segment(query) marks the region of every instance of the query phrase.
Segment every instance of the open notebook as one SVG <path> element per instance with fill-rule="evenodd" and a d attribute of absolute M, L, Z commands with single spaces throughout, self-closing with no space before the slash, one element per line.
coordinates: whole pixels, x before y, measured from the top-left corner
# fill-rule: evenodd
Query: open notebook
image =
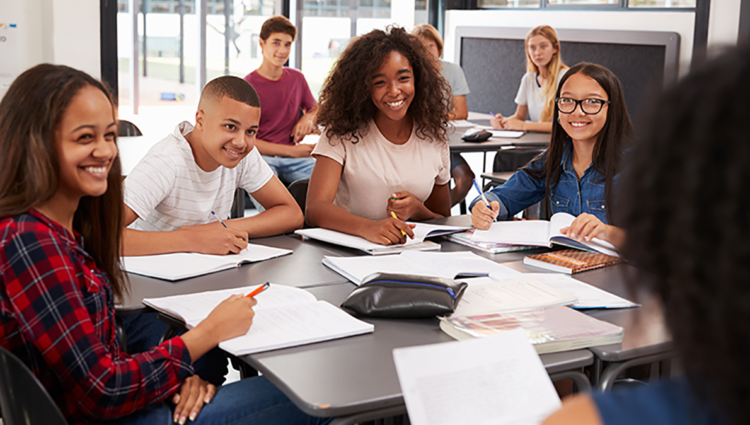
<path fill-rule="evenodd" d="M 466 230 L 471 227 L 461 227 L 429 224 L 423 223 L 408 223 L 417 225 L 413 228 L 414 236 L 413 240 L 408 238 L 406 244 L 388 246 L 377 244 L 360 237 L 340 232 L 321 228 L 303 229 L 295 231 L 295 233 L 312 239 L 360 250 L 372 255 L 377 255 L 398 253 L 407 250 L 440 250 L 440 245 L 429 241 L 425 241 L 426 238 L 435 237 Z"/>
<path fill-rule="evenodd" d="M 244 264 L 262 261 L 293 253 L 289 250 L 253 244 L 248 244 L 247 248 L 237 254 L 223 255 L 213 255 L 194 253 L 178 253 L 143 256 L 122 257 L 123 266 L 127 272 L 167 280 L 174 281 L 198 276 L 238 267 Z"/>
<path fill-rule="evenodd" d="M 255 314 L 251 328 L 247 334 L 220 343 L 219 347 L 228 352 L 238 356 L 340 338 L 373 332 L 375 326 L 352 317 L 342 310 L 325 301 L 319 301 L 310 293 L 302 289 L 272 284 L 268 289 L 256 296 L 257 304 L 254 308 Z M 258 286 L 142 300 L 144 304 L 164 313 L 184 321 L 188 329 L 197 326 L 222 301 L 235 294 L 247 295 Z"/>
<path fill-rule="evenodd" d="M 560 229 L 567 227 L 575 220 L 575 216 L 565 213 L 557 213 L 552 216 L 550 220 L 505 221 L 493 223 L 489 230 L 475 230 L 472 236 L 472 242 L 496 242 L 517 245 L 543 246 L 550 247 L 555 244 L 588 251 L 601 253 L 613 256 L 618 256 L 615 247 L 608 242 L 595 238 L 588 242 L 579 242 L 560 233 Z"/>
<path fill-rule="evenodd" d="M 390 255 L 374 257 L 333 257 L 327 256 L 323 258 L 323 264 L 345 277 L 358 286 L 369 275 L 380 272 L 385 273 L 404 274 L 453 279 L 470 276 L 492 276 L 497 279 L 502 279 L 520 274 L 519 272 L 470 252 L 437 252 L 407 251 L 397 255 Z"/>
<path fill-rule="evenodd" d="M 560 400 L 542 363 L 522 330 L 513 330 L 489 338 L 458 342 L 454 342 L 394 349 L 393 354 L 395 365 L 410 421 L 414 425 L 489 424 L 500 425 L 539 425 L 550 414 L 561 407 Z"/>

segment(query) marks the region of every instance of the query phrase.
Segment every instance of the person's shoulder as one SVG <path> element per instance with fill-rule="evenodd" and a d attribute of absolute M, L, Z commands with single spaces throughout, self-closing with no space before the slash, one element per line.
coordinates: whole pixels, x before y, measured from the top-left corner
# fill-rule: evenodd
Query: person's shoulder
<path fill-rule="evenodd" d="M 441 63 L 444 69 L 449 70 L 452 72 L 460 71 L 462 72 L 461 66 L 452 62 L 441 59 Z"/>
<path fill-rule="evenodd" d="M 291 77 L 296 79 L 299 78 L 305 79 L 304 75 L 301 71 L 294 68 L 287 67 L 283 67 L 283 72 L 287 74 L 287 78 Z"/>
<path fill-rule="evenodd" d="M 59 227 L 56 223 L 33 210 L 13 216 L 4 217 L 0 221 L 0 248 L 5 249 L 7 245 L 12 242 L 20 246 L 36 246 L 53 244 L 54 245 L 62 244 L 62 240 Z"/>

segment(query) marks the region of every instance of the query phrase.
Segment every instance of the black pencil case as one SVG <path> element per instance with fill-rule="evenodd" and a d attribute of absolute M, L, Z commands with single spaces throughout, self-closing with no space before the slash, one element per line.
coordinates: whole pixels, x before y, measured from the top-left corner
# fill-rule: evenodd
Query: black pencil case
<path fill-rule="evenodd" d="M 396 318 L 417 318 L 441 316 L 449 315 L 454 312 L 468 284 L 464 282 L 442 278 L 400 274 L 375 273 L 366 277 L 359 287 L 355 289 L 341 305 L 343 309 L 358 316 Z"/>

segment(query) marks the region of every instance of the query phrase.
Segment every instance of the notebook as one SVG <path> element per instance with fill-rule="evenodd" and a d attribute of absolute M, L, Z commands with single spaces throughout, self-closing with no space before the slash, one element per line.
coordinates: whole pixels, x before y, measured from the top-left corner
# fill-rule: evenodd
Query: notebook
<path fill-rule="evenodd" d="M 407 238 L 407 242 L 404 244 L 388 246 L 378 244 L 368 241 L 364 238 L 340 232 L 322 228 L 302 229 L 295 231 L 295 233 L 309 238 L 360 250 L 372 255 L 394 254 L 407 250 L 439 250 L 441 245 L 425 240 L 427 238 L 441 236 L 469 229 L 471 227 L 462 227 L 437 225 L 422 223 L 408 223 L 417 225 L 413 228 L 414 238 L 412 239 Z"/>
<path fill-rule="evenodd" d="M 581 281 L 569 276 L 556 273 L 526 273 L 524 276 L 533 278 L 561 292 L 576 296 L 577 302 L 569 306 L 572 308 L 577 309 L 606 309 L 638 307 L 639 305 L 628 300 Z"/>
<path fill-rule="evenodd" d="M 566 351 L 601 345 L 616 344 L 622 342 L 623 334 L 622 328 L 597 319 L 563 305 L 544 309 L 465 316 L 452 316 L 441 320 L 440 329 L 451 337 L 459 340 L 492 336 L 519 327 L 524 329 L 529 340 L 539 354 Z"/>
<path fill-rule="evenodd" d="M 524 264 L 530 266 L 549 270 L 560 273 L 573 274 L 605 267 L 621 263 L 621 258 L 594 252 L 583 251 L 576 249 L 565 249 L 551 252 L 527 256 L 524 259 Z"/>
<path fill-rule="evenodd" d="M 358 286 L 369 275 L 380 272 L 386 273 L 415 275 L 433 277 L 441 277 L 452 279 L 470 276 L 492 276 L 499 280 L 519 275 L 520 272 L 469 252 L 435 252 L 407 251 L 397 255 L 389 255 L 373 257 L 324 257 L 322 263 L 343 276 Z"/>
<path fill-rule="evenodd" d="M 247 334 L 220 343 L 219 347 L 231 354 L 238 356 L 324 341 L 373 332 L 375 326 L 352 317 L 342 310 L 325 301 L 319 301 L 310 293 L 302 289 L 281 285 L 271 284 L 267 290 L 256 296 L 257 304 L 254 308 L 255 314 L 251 328 Z M 247 295 L 258 286 L 150 299 L 144 299 L 143 303 L 161 312 L 183 320 L 189 329 L 198 325 L 222 301 L 235 294 Z"/>
<path fill-rule="evenodd" d="M 253 244 L 248 244 L 247 248 L 237 254 L 223 255 L 213 255 L 194 253 L 176 253 L 145 256 L 135 256 L 121 257 L 124 268 L 127 272 L 165 280 L 174 281 L 203 275 L 238 267 L 244 264 L 262 261 L 290 254 L 291 250 L 277 248 Z"/>
<path fill-rule="evenodd" d="M 526 250 L 536 249 L 537 247 L 525 245 L 516 245 L 494 242 L 476 242 L 471 239 L 474 232 L 474 228 L 468 231 L 451 234 L 448 239 L 459 244 L 460 244 L 486 252 L 493 254 Z"/>
<path fill-rule="evenodd" d="M 393 357 L 410 422 L 415 425 L 490 424 L 502 425 L 539 425 L 549 415 L 560 408 L 561 402 L 539 357 L 534 351 L 524 332 L 519 329 L 502 333 L 490 338 L 393 349 Z"/>
<path fill-rule="evenodd" d="M 588 242 L 579 242 L 560 233 L 560 229 L 569 226 L 576 218 L 568 213 L 557 213 L 552 216 L 550 220 L 505 221 L 493 223 L 489 230 L 476 230 L 472 237 L 472 242 L 495 242 L 519 245 L 544 246 L 549 247 L 555 244 L 577 249 L 600 253 L 613 256 L 618 256 L 615 247 L 606 241 L 595 238 Z"/>
<path fill-rule="evenodd" d="M 534 277 L 522 273 L 512 277 L 500 280 L 485 277 L 470 279 L 464 279 L 469 285 L 457 307 L 451 317 L 466 316 L 503 312 L 512 312 L 575 304 L 579 300 L 576 296 L 559 290 L 543 283 Z"/>

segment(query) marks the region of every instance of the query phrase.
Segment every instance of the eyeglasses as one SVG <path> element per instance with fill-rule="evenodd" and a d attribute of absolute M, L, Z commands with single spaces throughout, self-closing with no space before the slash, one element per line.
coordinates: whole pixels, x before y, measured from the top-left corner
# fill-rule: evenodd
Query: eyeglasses
<path fill-rule="evenodd" d="M 582 112 L 588 115 L 594 115 L 599 113 L 603 107 L 604 104 L 610 104 L 610 101 L 600 99 L 592 98 L 583 99 L 579 100 L 565 97 L 560 97 L 556 99 L 557 108 L 560 112 L 566 114 L 570 114 L 574 112 L 576 108 L 580 105 Z"/>

